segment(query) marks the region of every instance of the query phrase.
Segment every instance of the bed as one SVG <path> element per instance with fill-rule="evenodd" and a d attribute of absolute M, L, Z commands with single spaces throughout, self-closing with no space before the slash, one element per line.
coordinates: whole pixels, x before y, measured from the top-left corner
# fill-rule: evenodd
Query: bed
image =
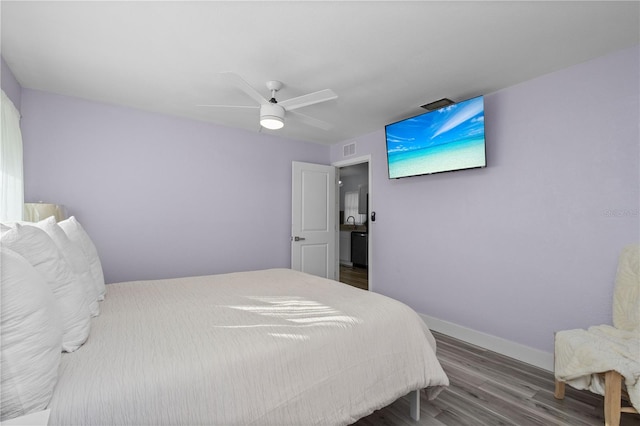
<path fill-rule="evenodd" d="M 155 424 L 274 425 L 347 425 L 413 391 L 424 389 L 430 400 L 449 382 L 435 355 L 435 340 L 421 318 L 409 307 L 390 298 L 330 280 L 287 269 L 270 269 L 197 277 L 109 284 L 98 315 L 92 318 L 88 338 L 78 349 L 61 354 L 55 383 L 47 407 L 50 411 L 49 425 Z"/>

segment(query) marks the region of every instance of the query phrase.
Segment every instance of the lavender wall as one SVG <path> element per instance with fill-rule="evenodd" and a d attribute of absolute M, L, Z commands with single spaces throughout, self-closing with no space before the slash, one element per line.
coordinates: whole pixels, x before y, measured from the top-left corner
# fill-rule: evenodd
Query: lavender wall
<path fill-rule="evenodd" d="M 328 164 L 329 147 L 155 114 L 24 89 L 22 93 L 22 122 L 24 145 L 26 201 L 45 201 L 61 203 L 80 220 L 94 240 L 101 256 L 107 282 L 172 277 L 290 266 L 291 164 L 293 160 Z"/>
<path fill-rule="evenodd" d="M 11 100 L 16 108 L 20 111 L 21 109 L 21 97 L 22 87 L 16 79 L 13 73 L 6 62 L 5 62 L 4 58 L 0 57 L 1 68 L 0 69 L 0 82 L 2 90 L 4 91 Z"/>
<path fill-rule="evenodd" d="M 356 139 L 358 155 L 372 155 L 372 208 L 378 216 L 372 227 L 373 260 L 371 273 L 375 290 L 406 302 L 421 313 L 547 352 L 553 352 L 553 331 L 611 322 L 611 301 L 617 256 L 623 245 L 639 241 L 639 81 L 638 46 L 485 96 L 488 168 L 388 181 L 383 129 Z M 332 162 L 343 161 L 341 142 L 330 149 Z"/>

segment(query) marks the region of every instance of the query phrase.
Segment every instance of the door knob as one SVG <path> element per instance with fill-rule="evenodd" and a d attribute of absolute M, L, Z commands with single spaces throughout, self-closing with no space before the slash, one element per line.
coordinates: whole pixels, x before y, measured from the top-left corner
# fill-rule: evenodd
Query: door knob
<path fill-rule="evenodd" d="M 301 241 L 306 239 L 303 237 L 296 236 L 292 239 L 294 239 L 294 241 Z"/>

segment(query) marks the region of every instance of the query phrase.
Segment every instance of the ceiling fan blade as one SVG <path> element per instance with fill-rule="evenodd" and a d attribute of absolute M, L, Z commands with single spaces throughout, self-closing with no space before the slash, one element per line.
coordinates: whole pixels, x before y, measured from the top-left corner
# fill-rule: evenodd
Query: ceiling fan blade
<path fill-rule="evenodd" d="M 287 111 L 287 113 L 295 117 L 299 121 L 304 123 L 321 129 L 327 131 L 332 129 L 333 125 L 324 121 L 305 115 L 295 111 Z"/>
<path fill-rule="evenodd" d="M 331 89 L 325 89 L 320 91 L 297 97 L 278 102 L 278 104 L 284 108 L 288 111 L 335 99 L 338 97 Z"/>
<path fill-rule="evenodd" d="M 199 104 L 195 106 L 202 107 L 210 107 L 229 108 L 246 108 L 255 109 L 260 107 L 258 106 L 254 106 L 234 105 L 228 105 L 208 104 Z"/>
<path fill-rule="evenodd" d="M 253 99 L 260 104 L 266 103 L 269 101 L 263 97 L 263 96 L 241 77 L 235 73 L 229 72 L 222 72 L 221 75 L 226 81 L 234 85 L 243 91 Z"/>

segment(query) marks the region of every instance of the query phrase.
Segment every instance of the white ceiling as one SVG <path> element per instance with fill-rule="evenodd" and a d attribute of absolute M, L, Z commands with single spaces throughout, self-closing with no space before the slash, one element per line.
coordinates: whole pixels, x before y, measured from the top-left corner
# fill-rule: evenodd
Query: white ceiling
<path fill-rule="evenodd" d="M 265 81 L 275 79 L 286 83 L 278 97 L 282 100 L 330 87 L 339 99 L 297 110 L 332 124 L 334 129 L 326 132 L 288 118 L 284 129 L 264 132 L 300 140 L 332 144 L 381 129 L 386 124 L 423 112 L 419 106 L 445 97 L 458 101 L 481 95 L 639 43 L 640 2 L 591 1 L 475 2 L 445 1 L 296 1 L 238 1 L 38 2 L 1 1 L 1 53 L 23 87 L 222 124 L 258 132 L 258 109 L 199 108 L 199 104 L 254 105 L 250 97 L 220 78 L 219 72 L 234 71 L 268 97 Z"/>

